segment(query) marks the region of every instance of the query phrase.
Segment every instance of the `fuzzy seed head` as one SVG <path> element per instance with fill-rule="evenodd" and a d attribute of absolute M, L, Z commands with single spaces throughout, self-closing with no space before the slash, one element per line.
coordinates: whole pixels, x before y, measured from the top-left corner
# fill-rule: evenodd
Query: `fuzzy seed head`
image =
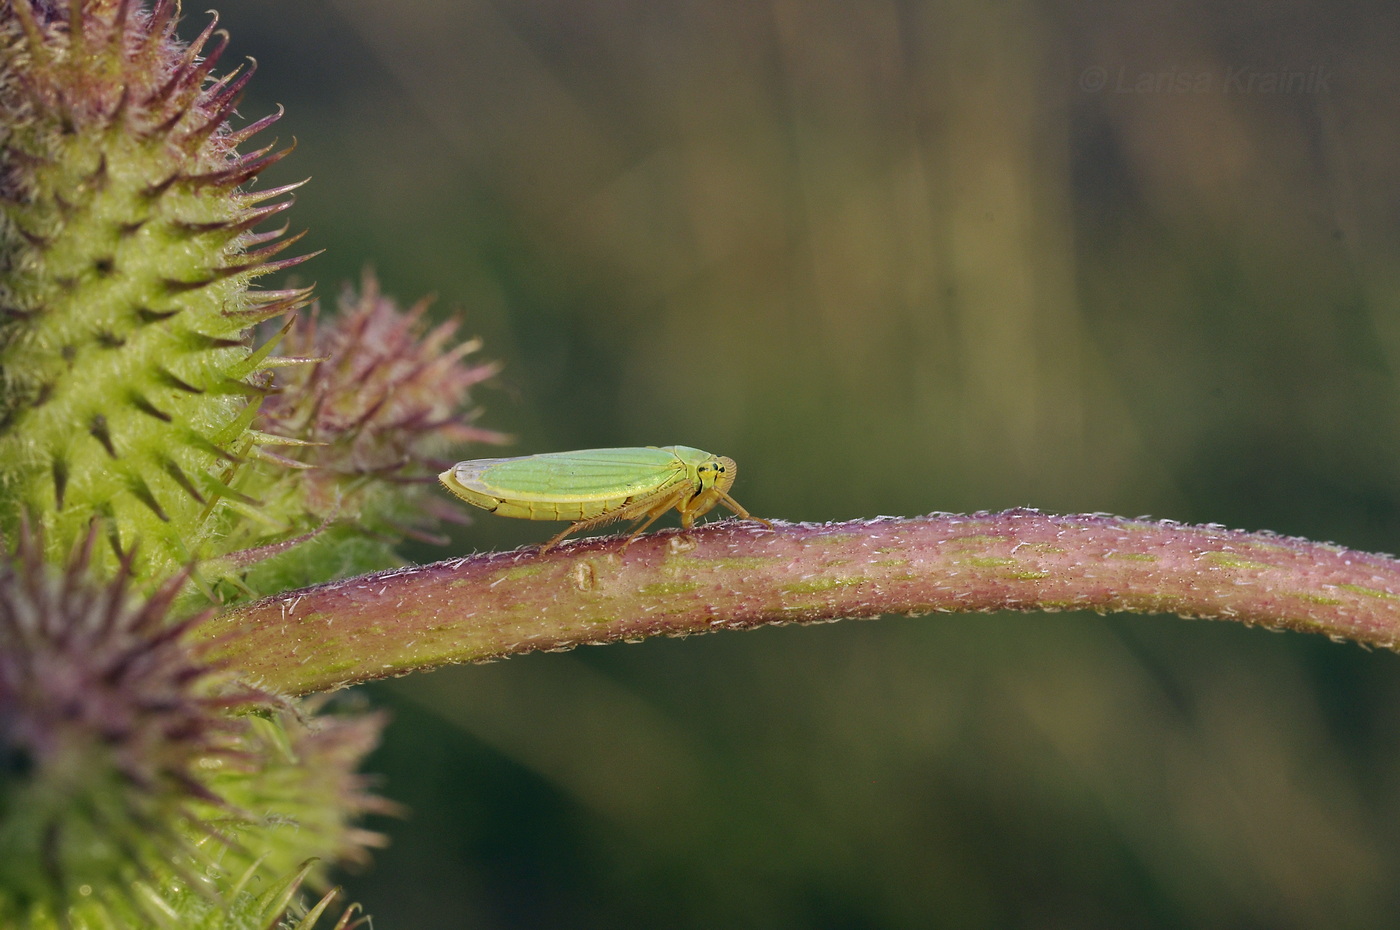
<path fill-rule="evenodd" d="M 294 873 L 309 859 L 320 864 L 301 872 L 323 886 L 325 862 L 362 862 L 383 837 L 355 826 L 364 813 L 395 814 L 395 806 L 373 794 L 357 767 L 376 744 L 385 719 L 379 714 L 316 714 L 319 704 L 294 708 L 269 693 L 240 684 L 202 660 L 190 634 L 201 618 L 172 622 L 168 614 L 182 579 L 173 579 L 147 600 L 131 598 L 129 574 L 101 583 L 89 578 L 95 534 L 62 571 L 44 563 L 38 538 L 21 534 L 15 559 L 0 561 L 0 927 L 31 920 L 37 927 L 85 914 L 88 926 L 124 926 L 158 900 L 158 909 L 202 913 L 240 905 L 241 897 L 220 898 L 221 890 L 243 873 L 265 880 Z"/>
<path fill-rule="evenodd" d="M 430 328 L 425 322 L 428 300 L 402 311 L 393 300 L 382 295 L 373 276 L 366 275 L 359 293 L 347 288 L 341 295 L 336 315 L 324 320 L 317 311 L 294 324 L 283 345 L 284 360 L 307 359 L 305 363 L 280 366 L 275 391 L 259 412 L 264 431 L 298 441 L 297 461 L 312 466 L 309 506 L 324 510 L 346 482 L 374 475 L 398 483 L 432 483 L 443 466 L 441 455 L 465 442 L 500 442 L 502 436 L 475 426 L 469 403 L 469 389 L 497 372 L 496 364 L 466 360 L 481 347 L 478 340 L 456 341 L 457 321 L 449 321 Z"/>
<path fill-rule="evenodd" d="M 243 187 L 284 153 L 271 146 L 240 154 L 241 145 L 275 116 L 236 130 L 227 123 L 252 68 L 239 67 L 219 78 L 213 74 L 228 39 L 211 25 L 189 46 L 174 37 L 176 4 L 162 0 L 150 12 L 133 0 L 14 0 L 0 7 L 0 369 L 0 523 L 12 531 L 24 511 L 45 527 L 50 561 L 57 561 L 100 518 L 110 545 L 94 559 L 109 572 L 141 540 L 136 570 L 148 591 L 179 568 L 218 549 L 223 470 L 232 462 L 264 388 L 251 343 L 251 326 L 302 305 L 306 294 L 250 290 L 250 281 L 301 259 L 271 260 L 288 243 L 250 230 L 286 205 Z"/>
<path fill-rule="evenodd" d="M 244 496 L 264 502 L 264 511 L 300 514 L 283 532 L 298 545 L 281 549 L 275 539 L 255 535 L 263 525 L 249 521 L 228 528 L 227 540 L 241 542 L 246 564 L 258 563 L 239 579 L 243 590 L 267 594 L 317 579 L 382 568 L 397 561 L 392 547 L 404 536 L 442 543 L 425 530 L 442 519 L 460 519 L 460 510 L 436 495 L 436 475 L 446 466 L 445 455 L 459 452 L 463 443 L 503 441 L 503 436 L 476 426 L 470 390 L 496 373 L 497 365 L 473 359 L 480 341 L 457 339 L 457 322 L 428 325 L 426 300 L 405 311 L 380 292 L 373 275 L 366 275 L 359 291 L 345 289 L 334 315 L 323 316 L 316 310 L 290 324 L 268 365 L 275 375 L 271 391 L 260 407 L 255 431 L 261 444 L 234 484 Z"/>
<path fill-rule="evenodd" d="M 213 834 L 206 818 L 225 804 L 205 783 L 205 769 L 236 758 L 241 728 L 228 711 L 271 705 L 270 696 L 232 685 L 194 655 L 183 639 L 194 620 L 171 624 L 166 615 L 178 581 L 141 603 L 128 597 L 128 577 L 96 585 L 88 579 L 90 545 L 61 573 L 43 563 L 37 539 L 23 536 L 16 559 L 0 562 L 0 917 L 40 909 L 60 912 L 84 887 L 121 888 L 126 883 L 168 873 L 172 859 L 198 863 L 190 837 Z"/>

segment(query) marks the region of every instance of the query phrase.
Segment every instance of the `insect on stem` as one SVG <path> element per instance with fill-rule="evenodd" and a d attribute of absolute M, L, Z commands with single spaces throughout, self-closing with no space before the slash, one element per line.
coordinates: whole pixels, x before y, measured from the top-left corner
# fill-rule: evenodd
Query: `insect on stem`
<path fill-rule="evenodd" d="M 772 526 L 767 520 L 754 517 L 728 494 L 738 472 L 733 459 L 685 446 L 598 449 L 459 462 L 440 475 L 440 481 L 449 491 L 471 504 L 501 516 L 534 520 L 570 521 L 571 525 L 541 546 L 540 553 L 546 552 L 572 533 L 620 520 L 638 520 L 640 524 L 623 543 L 623 551 L 661 516 L 674 508 L 680 513 L 682 526 L 688 529 L 700 517 L 721 503 L 739 517 Z"/>

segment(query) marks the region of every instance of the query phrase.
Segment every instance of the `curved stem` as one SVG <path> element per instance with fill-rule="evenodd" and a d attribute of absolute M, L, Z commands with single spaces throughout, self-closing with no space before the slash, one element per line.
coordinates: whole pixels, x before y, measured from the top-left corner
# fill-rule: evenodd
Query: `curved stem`
<path fill-rule="evenodd" d="M 640 538 L 623 554 L 621 537 L 581 540 L 540 555 L 536 549 L 480 555 L 369 575 L 271 597 L 230 610 L 202 627 L 215 655 L 266 685 L 292 693 L 319 691 L 446 664 L 489 660 L 525 652 L 789 622 L 814 622 L 897 613 L 1080 609 L 1174 614 L 1311 632 L 1392 648 L 1400 639 L 1400 560 L 1278 535 L 1095 515 L 1048 515 L 1027 509 L 1006 512 L 865 520 L 826 525 L 780 524 L 770 529 L 734 520 Z"/>

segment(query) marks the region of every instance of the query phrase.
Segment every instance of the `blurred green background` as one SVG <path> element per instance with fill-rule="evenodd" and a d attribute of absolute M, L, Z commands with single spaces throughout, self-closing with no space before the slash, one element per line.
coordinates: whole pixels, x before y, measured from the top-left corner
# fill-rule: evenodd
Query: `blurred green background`
<path fill-rule="evenodd" d="M 516 434 L 515 452 L 682 442 L 733 456 L 742 466 L 736 497 L 756 514 L 799 521 L 1032 506 L 1264 528 L 1381 551 L 1400 548 L 1400 8 L 1393 1 L 1284 3 L 814 0 L 265 0 L 224 5 L 233 50 L 261 63 L 244 116 L 288 106 L 279 132 L 300 147 L 266 184 L 313 176 L 291 216 L 327 254 L 304 268 L 328 299 L 369 264 L 405 303 L 430 293 L 506 366 L 495 389 L 480 394 L 484 425 Z M 372 766 L 388 795 L 414 808 L 371 869 L 346 880 L 380 927 L 1393 927 L 1400 892 L 1400 658 L 1313 638 L 1165 618 L 1001 615 L 907 618 L 662 641 L 447 670 L 362 689 L 397 718 Z M 458 532 L 451 553 L 540 542 L 558 527 L 484 519 Z M 205 20 L 190 6 L 186 35 Z"/>

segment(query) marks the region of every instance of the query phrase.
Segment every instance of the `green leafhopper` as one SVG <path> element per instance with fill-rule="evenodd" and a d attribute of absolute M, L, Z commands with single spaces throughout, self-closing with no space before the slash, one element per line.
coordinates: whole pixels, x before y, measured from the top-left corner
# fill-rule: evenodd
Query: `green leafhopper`
<path fill-rule="evenodd" d="M 734 460 L 686 446 L 599 449 L 460 462 L 441 474 L 439 479 L 449 491 L 471 504 L 502 516 L 535 520 L 573 521 L 572 525 L 545 543 L 540 551 L 547 551 L 569 534 L 619 520 L 642 520 L 623 548 L 672 507 L 680 512 L 683 527 L 690 528 L 696 519 L 722 503 L 741 518 L 772 525 L 751 515 L 728 494 L 738 472 Z"/>

